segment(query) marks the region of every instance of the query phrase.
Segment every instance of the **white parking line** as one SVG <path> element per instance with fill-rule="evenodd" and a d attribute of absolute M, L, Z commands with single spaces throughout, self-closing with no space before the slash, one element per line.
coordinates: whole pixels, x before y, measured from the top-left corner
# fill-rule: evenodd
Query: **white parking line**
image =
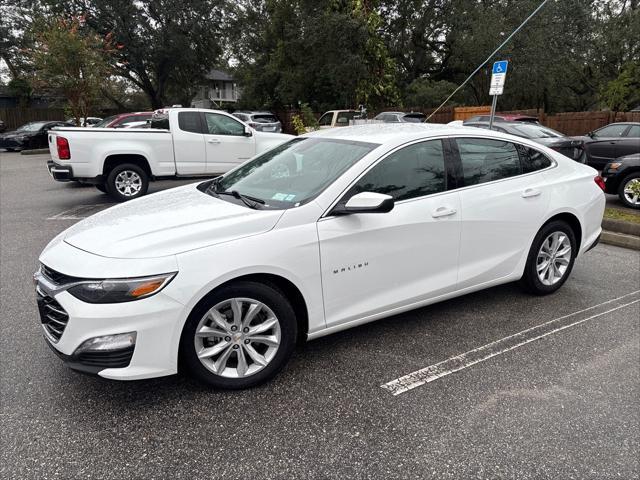
<path fill-rule="evenodd" d="M 101 203 L 103 204 L 80 205 L 47 218 L 47 220 L 80 220 L 88 217 L 110 206 L 113 206 L 113 204 L 105 203 Z"/>
<path fill-rule="evenodd" d="M 552 320 L 490 343 L 411 373 L 381 385 L 381 387 L 389 391 L 394 395 L 398 395 L 448 375 L 454 373 L 542 338 L 580 324 L 587 321 L 640 302 L 640 298 L 608 310 L 562 326 L 558 326 L 559 322 L 568 318 L 639 293 L 639 290 L 616 298 Z"/>

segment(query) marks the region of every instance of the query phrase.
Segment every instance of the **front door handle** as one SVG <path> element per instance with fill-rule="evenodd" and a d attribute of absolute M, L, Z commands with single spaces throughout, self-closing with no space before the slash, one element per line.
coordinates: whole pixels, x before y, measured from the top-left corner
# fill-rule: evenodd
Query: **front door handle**
<path fill-rule="evenodd" d="M 207 142 L 211 144 L 219 144 L 221 143 L 219 139 L 208 139 Z"/>
<path fill-rule="evenodd" d="M 527 188 L 521 193 L 522 198 L 529 198 L 538 196 L 542 193 L 539 189 L 531 188 Z"/>
<path fill-rule="evenodd" d="M 457 213 L 457 210 L 453 208 L 442 206 L 443 207 L 439 207 L 434 211 L 432 213 L 432 217 L 434 218 L 438 218 L 453 215 Z"/>

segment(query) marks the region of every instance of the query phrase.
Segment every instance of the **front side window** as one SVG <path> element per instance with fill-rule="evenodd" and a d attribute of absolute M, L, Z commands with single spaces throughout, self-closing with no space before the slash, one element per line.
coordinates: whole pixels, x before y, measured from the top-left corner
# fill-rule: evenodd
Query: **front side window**
<path fill-rule="evenodd" d="M 627 137 L 631 137 L 636 138 L 640 137 L 640 125 L 632 125 L 626 135 Z"/>
<path fill-rule="evenodd" d="M 217 135 L 227 135 L 240 136 L 244 135 L 244 126 L 239 122 L 225 115 L 210 113 L 205 113 L 205 125 L 206 123 L 205 133 Z"/>
<path fill-rule="evenodd" d="M 266 207 L 277 208 L 289 208 L 306 202 L 319 194 L 349 168 L 379 145 L 378 144 L 332 139 L 298 137 L 258 156 L 215 181 L 205 191 L 215 197 L 217 192 L 229 192 L 234 191 L 263 200 Z M 230 196 L 224 195 L 219 197 L 228 201 Z"/>
<path fill-rule="evenodd" d="M 332 123 L 333 116 L 333 112 L 328 112 L 330 113 L 326 113 L 319 119 L 318 124 L 321 126 L 330 126 Z"/>
<path fill-rule="evenodd" d="M 594 132 L 594 137 L 601 137 L 605 138 L 618 137 L 622 136 L 624 132 L 628 126 L 627 124 L 613 124 L 602 128 Z"/>
<path fill-rule="evenodd" d="M 456 140 L 461 160 L 465 186 L 474 185 L 519 175 L 521 173 L 520 160 L 514 143 L 499 140 L 475 138 L 458 138 Z"/>
<path fill-rule="evenodd" d="M 411 145 L 393 153 L 375 166 L 360 179 L 352 189 L 352 194 L 363 192 L 375 192 L 393 196 L 396 201 L 419 197 L 444 191 L 446 187 L 445 163 L 442 140 L 432 140 Z"/>
<path fill-rule="evenodd" d="M 201 134 L 202 133 L 200 113 L 198 112 L 179 112 L 178 117 L 178 123 L 179 129 L 188 132 Z"/>

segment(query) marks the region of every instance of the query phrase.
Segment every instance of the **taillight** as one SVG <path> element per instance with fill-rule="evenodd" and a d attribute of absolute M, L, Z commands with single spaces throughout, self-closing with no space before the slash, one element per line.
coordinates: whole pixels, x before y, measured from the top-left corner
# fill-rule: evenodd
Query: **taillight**
<path fill-rule="evenodd" d="M 67 139 L 58 135 L 56 138 L 56 143 L 58 155 L 58 159 L 67 160 L 71 158 L 69 144 Z"/>
<path fill-rule="evenodd" d="M 594 179 L 595 183 L 604 191 L 605 191 L 606 185 L 604 179 L 599 175 L 598 175 L 594 177 Z"/>

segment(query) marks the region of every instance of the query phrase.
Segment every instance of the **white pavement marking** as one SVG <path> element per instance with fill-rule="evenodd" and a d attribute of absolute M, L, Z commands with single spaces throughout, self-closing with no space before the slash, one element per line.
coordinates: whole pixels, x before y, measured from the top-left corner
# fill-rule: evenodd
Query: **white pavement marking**
<path fill-rule="evenodd" d="M 399 395 L 415 388 L 494 357 L 510 351 L 534 341 L 577 325 L 587 321 L 640 302 L 640 299 L 618 306 L 608 310 L 562 326 L 556 326 L 560 321 L 638 293 L 639 290 L 555 319 L 503 338 L 435 364 L 416 371 L 381 385 L 381 387 L 389 391 L 394 395 Z"/>
<path fill-rule="evenodd" d="M 80 220 L 88 217 L 100 211 L 114 205 L 112 204 L 102 203 L 104 204 L 80 205 L 47 218 L 47 220 Z"/>

